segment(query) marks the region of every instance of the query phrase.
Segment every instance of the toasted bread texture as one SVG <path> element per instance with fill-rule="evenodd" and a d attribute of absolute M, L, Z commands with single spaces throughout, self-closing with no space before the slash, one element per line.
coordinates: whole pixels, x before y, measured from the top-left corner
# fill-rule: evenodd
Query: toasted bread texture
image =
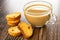
<path fill-rule="evenodd" d="M 19 12 L 14 12 L 12 13 L 11 13 L 7 15 L 6 16 L 6 20 L 16 20 L 21 18 L 21 13 Z"/>
<path fill-rule="evenodd" d="M 15 37 L 18 36 L 22 35 L 21 34 L 21 31 L 19 30 L 17 26 L 13 26 L 15 27 L 10 27 L 8 30 L 8 34 Z"/>
<path fill-rule="evenodd" d="M 19 24 L 17 23 L 8 23 L 7 21 L 7 25 L 12 26 L 17 26 Z"/>
<path fill-rule="evenodd" d="M 19 23 L 20 21 L 21 20 L 17 20 L 13 21 L 6 21 L 9 23 Z"/>
<path fill-rule="evenodd" d="M 24 38 L 28 38 L 32 36 L 33 32 L 32 26 L 24 22 L 20 22 L 18 25 L 18 26 L 21 30 Z"/>

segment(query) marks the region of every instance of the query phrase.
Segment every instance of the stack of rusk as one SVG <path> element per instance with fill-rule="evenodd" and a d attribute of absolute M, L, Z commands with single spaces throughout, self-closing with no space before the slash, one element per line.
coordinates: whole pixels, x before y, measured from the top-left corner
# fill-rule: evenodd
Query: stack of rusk
<path fill-rule="evenodd" d="M 11 13 L 6 16 L 7 24 L 10 26 L 14 26 L 18 25 L 19 21 L 20 23 L 21 13 L 19 12 L 14 12 L 12 13 Z"/>
<path fill-rule="evenodd" d="M 21 35 L 22 34 L 24 38 L 28 38 L 32 36 L 33 32 L 33 29 L 31 25 L 25 22 L 20 22 L 21 14 L 20 12 L 13 12 L 13 13 L 6 15 L 7 24 L 11 27 L 8 28 L 8 34 L 11 36 L 16 37 Z"/>

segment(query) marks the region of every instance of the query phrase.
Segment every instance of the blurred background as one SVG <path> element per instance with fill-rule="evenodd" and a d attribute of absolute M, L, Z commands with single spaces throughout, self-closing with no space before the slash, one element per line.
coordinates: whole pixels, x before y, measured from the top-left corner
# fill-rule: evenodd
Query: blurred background
<path fill-rule="evenodd" d="M 1 8 L 4 14 L 5 13 L 6 14 L 18 11 L 19 12 L 21 12 L 22 18 L 21 19 L 22 21 L 26 21 L 25 17 L 23 17 L 24 15 L 23 8 L 25 4 L 31 1 L 46 1 L 52 4 L 53 6 L 52 5 L 53 9 L 53 14 L 58 15 L 57 18 L 59 15 L 59 10 L 60 8 L 59 7 L 60 3 L 59 5 L 59 0 L 2 0 L 0 1 L 1 3 Z"/>
<path fill-rule="evenodd" d="M 22 17 L 21 18 L 22 21 L 26 21 L 27 22 L 27 20 L 25 19 L 24 12 L 23 12 L 23 8 L 25 4 L 31 1 L 46 1 L 52 4 L 52 7 L 53 7 L 53 14 L 55 14 L 57 16 L 58 22 L 55 25 L 48 25 L 47 28 L 44 28 L 44 31 L 43 32 L 44 34 L 43 35 L 44 35 L 44 39 L 43 40 L 57 40 L 57 39 L 60 40 L 60 21 L 59 20 L 60 20 L 60 0 L 0 0 L 0 19 L 1 21 L 0 21 L 0 40 L 3 40 L 4 38 L 7 38 L 7 39 L 11 38 L 12 39 L 13 38 L 8 36 L 8 34 L 7 34 L 7 29 L 8 28 L 6 24 L 5 18 L 6 14 L 8 14 L 13 12 L 16 12 L 16 11 L 21 12 Z M 34 39 L 38 39 L 36 38 L 37 37 L 37 35 L 39 35 L 40 32 L 39 29 L 36 29 L 35 32 L 37 34 L 36 37 L 35 36 L 33 37 Z M 46 31 L 45 29 L 47 29 Z M 49 31 L 47 32 L 47 30 Z M 46 35 L 47 37 L 45 37 Z M 44 32 L 47 32 L 47 33 Z M 37 32 L 39 32 L 37 33 Z M 45 35 L 45 34 L 47 34 Z M 56 38 L 54 39 L 54 38 Z M 48 29 L 47 28 L 48 28 Z M 4 29 L 4 30 L 3 30 Z M 37 30 L 38 30 L 38 31 Z M 36 31 L 37 31 L 37 32 Z M 34 35 L 35 35 L 35 34 Z M 17 38 L 16 38 L 17 39 Z M 46 39 L 45 39 L 46 38 Z"/>

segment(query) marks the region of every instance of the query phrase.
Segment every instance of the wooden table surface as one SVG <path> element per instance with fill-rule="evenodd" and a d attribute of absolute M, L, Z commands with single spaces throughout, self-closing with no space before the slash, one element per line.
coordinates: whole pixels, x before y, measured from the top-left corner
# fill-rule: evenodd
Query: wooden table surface
<path fill-rule="evenodd" d="M 43 26 L 43 28 L 34 28 L 34 32 L 31 38 L 27 39 L 23 38 L 22 36 L 18 37 L 12 37 L 8 35 L 7 30 L 9 26 L 6 24 L 6 22 L 5 15 L 7 14 L 1 13 L 0 14 L 0 40 L 60 40 L 60 19 L 58 17 L 56 23 L 54 25 L 50 24 Z"/>
<path fill-rule="evenodd" d="M 34 28 L 34 32 L 31 38 L 27 39 L 23 38 L 22 36 L 18 37 L 12 37 L 8 35 L 7 31 L 9 26 L 6 24 L 6 19 L 5 18 L 6 14 L 2 12 L 1 14 L 0 12 L 0 40 L 60 40 L 60 19 L 58 15 L 60 15 L 59 13 L 56 14 L 59 14 L 55 16 L 57 16 L 57 20 L 55 24 L 54 25 L 50 24 L 43 26 L 43 28 Z"/>

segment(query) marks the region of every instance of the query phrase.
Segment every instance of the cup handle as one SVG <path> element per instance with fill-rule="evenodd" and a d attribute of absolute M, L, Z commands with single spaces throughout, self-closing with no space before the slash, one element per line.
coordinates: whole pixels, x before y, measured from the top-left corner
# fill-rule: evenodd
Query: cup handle
<path fill-rule="evenodd" d="M 51 17 L 48 23 L 53 24 L 56 22 L 56 15 L 52 14 L 51 13 Z"/>

